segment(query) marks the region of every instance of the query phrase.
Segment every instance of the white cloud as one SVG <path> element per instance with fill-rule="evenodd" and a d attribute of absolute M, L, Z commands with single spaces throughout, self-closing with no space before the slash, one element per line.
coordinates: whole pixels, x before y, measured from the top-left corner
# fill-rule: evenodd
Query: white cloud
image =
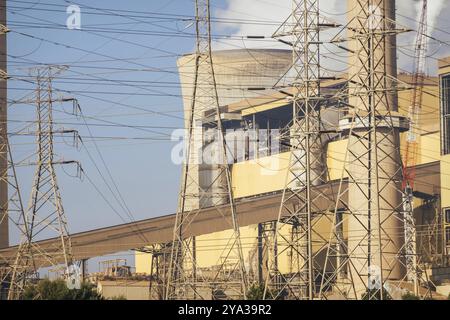
<path fill-rule="evenodd" d="M 438 38 L 442 38 L 447 36 L 439 30 L 443 29 L 448 29 L 449 25 L 449 21 L 440 18 L 450 14 L 450 8 L 445 0 L 428 0 L 427 23 L 427 34 L 432 35 Z M 403 0 L 397 0 L 397 19 L 400 24 L 407 26 L 413 30 L 417 30 L 421 14 L 422 4 L 422 0 L 414 0 L 414 5 L 411 5 L 411 1 Z M 416 36 L 416 32 L 411 32 L 407 34 L 399 36 L 399 47 L 398 54 L 400 70 L 411 70 L 412 61 L 412 57 L 414 53 L 414 43 Z M 437 70 L 437 63 L 436 58 L 442 57 L 450 54 L 449 46 L 442 46 L 430 39 L 428 45 L 429 47 L 428 52 L 429 56 L 427 60 L 426 68 L 430 74 L 435 74 Z M 410 45 L 406 47 L 402 46 Z"/>
<path fill-rule="evenodd" d="M 241 19 L 256 20 L 260 22 L 266 21 L 266 24 L 257 23 L 253 24 L 242 24 L 231 27 L 227 24 L 217 24 L 216 28 L 220 31 L 231 31 L 232 36 L 264 36 L 269 37 L 277 30 L 279 25 L 289 17 L 291 10 L 291 0 L 226 0 L 227 9 L 215 9 L 215 16 L 219 18 L 230 19 Z M 284 48 L 286 47 L 275 42 L 259 41 L 249 41 L 247 40 L 244 45 L 251 48 L 273 46 Z M 334 13 L 338 0 L 328 0 L 321 3 L 321 11 Z M 223 48 L 232 48 L 234 45 L 241 46 L 243 42 L 229 41 L 219 41 L 214 44 L 216 49 Z"/>
<path fill-rule="evenodd" d="M 441 14 L 446 6 L 446 0 L 428 0 L 428 12 L 427 17 L 429 28 L 429 29 L 430 34 L 432 32 L 434 27 L 437 22 L 437 19 Z M 419 1 L 418 8 L 418 12 L 419 12 L 421 5 Z"/>
<path fill-rule="evenodd" d="M 215 16 L 226 19 L 241 19 L 250 20 L 267 21 L 267 25 L 258 23 L 252 24 L 238 24 L 231 26 L 228 24 L 217 24 L 218 31 L 231 31 L 232 36 L 249 35 L 259 35 L 270 36 L 278 28 L 277 24 L 285 20 L 290 11 L 290 0 L 279 0 L 277 4 L 265 1 L 251 0 L 227 0 L 227 9 L 219 9 L 215 11 Z M 232 49 L 234 45 L 243 46 L 241 41 L 218 41 L 214 44 L 216 49 L 224 49 L 222 48 Z M 272 45 L 265 41 L 246 41 L 245 46 L 254 48 Z"/>
<path fill-rule="evenodd" d="M 215 24 L 215 33 L 230 34 L 234 36 L 264 36 L 269 37 L 277 30 L 277 24 L 285 20 L 291 12 L 291 0 L 226 0 L 226 9 L 214 9 L 214 16 L 221 18 L 267 21 L 267 24 Z M 437 27 L 445 30 L 449 29 L 450 23 L 440 17 L 448 16 L 450 9 L 446 0 L 428 0 L 428 33 L 444 38 L 450 39 L 449 35 L 435 29 Z M 397 0 L 397 22 L 412 29 L 417 27 L 422 0 L 414 0 L 413 5 L 411 0 Z M 231 40 L 221 40 L 214 43 L 214 49 L 253 48 L 272 47 L 279 48 L 287 48 L 286 45 L 273 41 Z M 322 14 L 341 23 L 345 23 L 346 15 L 346 1 L 340 0 L 324 0 L 319 3 Z M 411 59 L 408 55 L 413 55 L 413 44 L 415 36 L 414 32 L 398 36 L 399 50 L 399 68 L 409 70 L 411 65 Z M 450 53 L 449 46 L 436 47 L 437 45 L 431 41 L 430 46 L 430 52 L 439 57 Z M 428 66 L 432 73 L 436 70 L 436 59 L 430 58 L 428 62 Z M 333 64 L 327 62 L 326 56 L 323 62 L 329 65 Z M 327 49 L 321 51 L 326 55 Z"/>

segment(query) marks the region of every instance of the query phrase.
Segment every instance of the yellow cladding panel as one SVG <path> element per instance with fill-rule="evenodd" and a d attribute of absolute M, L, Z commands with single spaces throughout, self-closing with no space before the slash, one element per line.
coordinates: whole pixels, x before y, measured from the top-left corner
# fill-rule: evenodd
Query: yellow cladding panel
<path fill-rule="evenodd" d="M 227 230 L 203 235 L 196 237 L 196 251 L 197 267 L 201 269 L 219 265 L 225 258 L 228 263 L 237 262 L 237 253 L 231 246 L 232 231 L 230 226 L 230 230 Z M 244 258 L 247 264 L 247 269 L 255 266 L 257 255 L 257 225 L 240 228 L 241 240 Z M 151 259 L 152 255 L 147 253 L 136 252 L 135 257 L 135 261 L 136 273 L 147 274 L 151 274 Z M 228 254 L 229 258 L 227 260 L 226 258 Z"/>
<path fill-rule="evenodd" d="M 348 139 L 332 142 L 328 144 L 327 157 L 327 164 L 329 172 L 330 180 L 341 179 L 345 162 L 345 158 L 346 156 L 345 152 L 347 148 L 348 143 Z M 346 175 L 343 176 L 346 177 Z"/>
<path fill-rule="evenodd" d="M 234 164 L 232 170 L 232 179 L 234 196 L 237 198 L 247 197 L 259 194 L 272 192 L 284 189 L 289 160 L 289 152 L 281 154 L 249 161 Z M 343 166 L 345 162 L 345 151 L 348 143 L 348 139 L 329 143 L 328 148 L 328 156 L 327 163 L 330 173 L 331 180 L 340 179 L 342 175 Z"/>
<path fill-rule="evenodd" d="M 239 198 L 281 190 L 284 188 L 289 159 L 289 152 L 267 157 L 265 157 L 254 160 L 234 164 L 232 168 L 232 180 L 234 196 Z"/>
<path fill-rule="evenodd" d="M 313 245 L 314 259 L 318 265 L 325 265 L 325 261 L 327 248 L 327 241 L 332 231 L 331 226 L 333 219 L 331 214 L 328 216 L 323 216 L 314 221 L 314 231 L 312 235 Z M 278 251 L 282 253 L 278 258 L 278 267 L 281 273 L 287 273 L 295 271 L 289 269 L 291 258 L 292 260 L 292 251 L 287 247 L 287 243 L 285 239 L 289 239 L 292 237 L 291 226 L 289 225 L 283 225 L 280 230 L 281 236 L 278 237 Z M 347 233 L 347 221 L 344 219 L 343 230 L 345 236 Z M 328 265 L 329 269 L 333 263 L 329 263 Z M 300 265 L 303 262 L 299 261 Z"/>
<path fill-rule="evenodd" d="M 417 164 L 423 164 L 438 161 L 441 159 L 441 153 L 440 134 L 439 132 L 431 134 L 425 135 L 420 136 L 420 141 L 418 149 L 418 159 Z"/>
<path fill-rule="evenodd" d="M 221 265 L 225 261 L 231 264 L 236 263 L 238 257 L 236 247 L 232 248 L 232 240 L 233 230 L 226 230 L 224 231 L 203 235 L 196 237 L 197 266 L 200 268 L 204 268 Z M 257 226 L 240 227 L 241 241 L 243 254 L 248 269 L 251 262 L 255 263 L 257 256 Z"/>
<path fill-rule="evenodd" d="M 441 183 L 441 208 L 450 207 L 450 155 L 444 155 L 441 159 L 440 165 Z"/>
<path fill-rule="evenodd" d="M 224 260 L 226 256 L 230 251 L 229 240 L 232 233 L 230 230 L 219 232 L 200 236 L 196 238 L 197 254 L 197 262 L 199 268 L 207 268 L 220 265 Z M 247 271 L 257 273 L 257 263 L 258 259 L 257 252 L 257 225 L 245 227 L 240 228 L 242 247 Z M 280 255 L 278 258 L 278 267 L 281 272 L 292 272 L 289 269 L 289 262 L 291 258 L 291 251 L 286 249 L 287 242 L 282 240 L 291 238 L 291 225 L 282 225 L 280 232 L 283 236 L 279 238 L 278 242 Z M 321 235 L 330 234 L 330 221 L 326 218 L 322 218 L 315 223 L 315 228 Z M 315 252 L 320 251 L 316 259 L 325 259 L 324 242 L 316 233 L 312 236 L 315 239 L 313 249 Z M 236 262 L 237 254 L 233 251 L 227 261 L 230 263 Z"/>
<path fill-rule="evenodd" d="M 197 263 L 199 268 L 207 268 L 220 265 L 230 251 L 229 239 L 232 234 L 231 230 L 203 235 L 196 238 L 197 256 Z M 256 273 L 258 257 L 257 254 L 257 225 L 240 228 L 242 247 L 247 271 Z M 332 218 L 331 215 L 327 217 L 322 217 L 314 223 L 313 243 L 313 250 L 316 254 L 315 260 L 323 264 L 326 254 L 326 245 L 324 239 L 330 235 Z M 287 249 L 287 242 L 283 239 L 291 239 L 291 225 L 282 225 L 280 231 L 281 235 L 278 240 L 279 250 L 280 255 L 278 258 L 278 267 L 281 272 L 292 272 L 289 268 L 292 252 Z M 236 262 L 237 257 L 235 252 L 231 252 L 228 261 L 230 263 Z M 347 226 L 344 222 L 344 233 L 346 233 Z"/>
<path fill-rule="evenodd" d="M 428 163 L 440 160 L 440 115 L 439 92 L 438 79 L 430 78 L 429 82 L 433 85 L 426 85 L 423 87 L 422 102 L 417 126 L 419 135 L 417 138 L 417 147 L 415 151 L 413 147 L 409 149 L 409 152 L 417 152 L 415 161 L 416 165 Z M 412 90 L 403 90 L 398 93 L 399 110 L 403 115 L 408 115 L 412 102 Z M 401 134 L 401 151 L 403 159 L 406 151 L 406 144 L 407 132 Z M 412 154 L 413 153 L 409 153 L 411 158 Z"/>
<path fill-rule="evenodd" d="M 417 146 L 415 151 L 413 146 L 409 149 L 408 153 L 412 155 L 413 152 L 416 152 L 416 165 L 424 164 L 439 161 L 441 157 L 441 149 L 440 132 L 433 132 L 435 133 L 421 135 L 417 137 Z M 407 133 L 401 133 L 401 149 L 402 159 L 404 159 L 404 154 L 406 151 L 406 141 Z M 439 122 L 436 120 L 437 124 Z"/>
<path fill-rule="evenodd" d="M 230 267 L 237 262 L 237 252 L 231 249 L 230 241 L 232 234 L 232 230 L 223 231 L 204 235 L 196 237 L 196 250 L 197 268 L 202 269 L 213 268 L 220 265 L 225 261 Z M 247 271 L 257 275 L 258 252 L 257 249 L 258 239 L 257 224 L 240 228 L 242 249 Z M 330 234 L 331 221 L 331 216 L 322 218 L 314 223 L 316 232 L 313 235 L 314 242 L 313 251 L 318 253 L 315 260 L 323 264 L 326 253 L 323 239 L 317 235 L 320 234 L 324 237 Z M 289 268 L 292 251 L 287 249 L 287 243 L 282 239 L 291 239 L 291 225 L 282 225 L 280 231 L 283 236 L 280 236 L 278 242 L 280 255 L 278 258 L 278 267 L 281 272 L 292 272 Z M 136 252 L 135 259 L 136 273 L 143 274 L 151 274 L 151 254 Z"/>
<path fill-rule="evenodd" d="M 450 65 L 449 67 L 448 62 L 445 67 L 439 69 L 438 72 L 439 75 L 442 75 L 450 73 Z M 446 59 L 450 59 L 450 57 L 448 58 Z"/>
<path fill-rule="evenodd" d="M 439 87 L 436 78 L 436 83 L 432 85 L 425 85 L 423 88 L 421 110 L 419 114 L 419 121 L 418 125 L 420 134 L 427 134 L 436 131 L 440 131 L 440 116 L 439 93 Z M 412 90 L 400 90 L 398 96 L 399 112 L 404 115 L 408 115 L 410 107 L 412 104 Z"/>
<path fill-rule="evenodd" d="M 136 273 L 143 274 L 150 274 L 151 272 L 151 259 L 152 255 L 148 253 L 144 253 L 136 251 L 135 254 L 135 263 Z"/>

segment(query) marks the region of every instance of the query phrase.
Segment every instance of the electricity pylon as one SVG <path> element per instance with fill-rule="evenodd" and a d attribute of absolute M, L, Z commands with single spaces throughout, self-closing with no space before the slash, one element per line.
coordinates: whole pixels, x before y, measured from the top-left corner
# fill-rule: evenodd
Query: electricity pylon
<path fill-rule="evenodd" d="M 55 99 L 53 96 L 52 81 L 55 76 L 66 68 L 61 66 L 34 67 L 31 72 L 35 77 L 37 87 L 35 97 L 32 101 L 36 106 L 37 120 L 36 137 L 37 149 L 36 154 L 37 158 L 36 167 L 31 189 L 31 193 L 28 207 L 26 211 L 26 235 L 19 246 L 13 269 L 9 299 L 19 299 L 23 290 L 24 284 L 32 274 L 38 271 L 41 266 L 56 266 L 62 264 L 66 272 L 65 276 L 69 276 L 69 267 L 73 264 L 72 249 L 71 241 L 67 225 L 67 221 L 62 202 L 54 166 L 58 164 L 62 165 L 77 162 L 55 160 L 55 155 L 53 147 L 54 141 L 54 134 L 58 133 L 62 134 L 74 131 L 58 131 L 54 129 L 53 112 L 53 103 L 57 101 L 65 101 L 69 99 Z M 57 245 L 50 247 L 40 245 L 36 242 L 41 236 L 57 236 L 60 240 Z"/>
<path fill-rule="evenodd" d="M 0 145 L 0 154 L 7 156 L 8 167 L 2 170 L 0 178 L 2 183 L 4 183 L 8 188 L 8 201 L 1 204 L 1 210 L 3 214 L 3 219 L 9 219 L 10 222 L 15 225 L 22 239 L 27 238 L 28 234 L 25 212 L 23 205 L 20 188 L 10 146 L 8 141 L 3 141 Z M 18 261 L 12 261 L 6 257 L 0 257 L 1 271 L 0 283 L 4 283 L 9 284 L 9 290 L 16 290 L 12 287 L 18 286 L 23 287 L 24 283 L 24 279 L 18 279 L 17 270 L 15 267 Z"/>
<path fill-rule="evenodd" d="M 236 297 L 241 299 L 246 298 L 247 278 L 234 197 L 231 182 L 231 175 L 228 159 L 224 131 L 215 78 L 211 45 L 210 0 L 195 0 L 196 19 L 195 23 L 196 33 L 196 51 L 193 57 L 195 64 L 193 90 L 190 110 L 187 110 L 185 160 L 183 167 L 179 200 L 175 223 L 165 295 L 165 299 L 209 299 L 218 294 L 231 298 Z M 200 270 L 196 258 L 196 239 L 192 235 L 191 225 L 199 213 L 201 208 L 214 207 L 231 230 L 231 234 L 220 249 L 222 253 L 218 259 L 215 267 L 208 270 Z M 205 154 L 209 148 L 213 158 L 212 164 L 203 164 Z M 195 128 L 200 124 L 205 133 L 205 137 L 199 136 Z M 210 177 L 201 176 L 200 170 L 209 171 Z M 210 141 L 210 136 L 215 136 L 216 140 Z"/>
<path fill-rule="evenodd" d="M 166 279 L 168 270 L 168 265 L 170 257 L 170 252 L 171 248 L 170 244 L 165 244 L 161 245 L 154 245 L 150 248 L 144 248 L 139 251 L 151 254 L 150 273 L 149 296 L 150 300 L 163 300 L 165 297 L 165 291 L 166 289 L 164 280 Z"/>
<path fill-rule="evenodd" d="M 349 138 L 335 211 L 335 216 L 330 235 L 325 265 L 327 276 L 322 279 L 320 297 L 326 299 L 331 293 L 350 299 L 388 299 L 393 297 L 398 284 L 405 280 L 405 260 L 403 208 L 404 194 L 402 187 L 402 166 L 401 162 L 399 133 L 408 129 L 408 120 L 397 112 L 397 92 L 409 88 L 396 79 L 395 37 L 398 33 L 408 31 L 397 27 L 395 20 L 395 1 L 375 0 L 349 0 L 349 11 L 352 17 L 344 29 L 349 35 L 345 40 L 337 36 L 332 40 L 338 43 L 348 40 L 350 56 L 349 63 L 348 95 L 349 115 L 340 120 L 340 131 Z M 342 228 L 347 225 L 347 239 L 343 237 Z"/>
<path fill-rule="evenodd" d="M 420 134 L 419 125 L 419 120 L 420 112 L 422 107 L 426 57 L 427 53 L 427 24 L 428 4 L 427 0 L 422 0 L 422 6 L 415 44 L 415 49 L 412 80 L 413 87 L 411 95 L 411 105 L 409 109 L 409 115 L 410 127 L 406 139 L 406 149 L 404 153 L 403 168 L 403 187 L 405 191 L 404 211 L 405 231 L 405 242 L 407 278 L 414 283 L 414 294 L 419 297 L 419 289 L 420 273 L 417 253 L 416 226 L 414 216 L 414 199 L 413 195 L 414 187 L 414 182 L 416 174 L 415 169 L 417 163 L 418 143 L 417 139 Z"/>
<path fill-rule="evenodd" d="M 1 54 L 0 63 L 0 129 L 0 134 L 2 134 L 2 143 L 6 143 L 7 127 L 7 86 L 8 82 L 7 67 L 7 60 L 6 35 L 9 31 L 7 24 L 6 0 L 0 1 L 0 56 Z M 7 212 L 0 212 L 0 248 L 7 247 L 9 244 L 9 237 L 8 218 L 4 214 Z M 8 191 L 7 182 L 3 182 L 0 185 L 0 201 L 2 204 L 8 202 Z M 3 153 L 0 156 L 0 169 L 3 170 L 8 166 L 7 161 L 8 157 L 7 153 Z M 6 148 L 3 148 L 3 151 L 6 152 Z"/>
<path fill-rule="evenodd" d="M 321 107 L 324 101 L 321 91 L 321 81 L 325 79 L 321 76 L 320 55 L 320 33 L 322 29 L 336 26 L 325 21 L 319 14 L 319 0 L 294 0 L 292 14 L 274 34 L 273 37 L 292 46 L 292 65 L 290 71 L 293 78 L 291 85 L 292 89 L 293 118 L 286 131 L 289 132 L 284 142 L 290 146 L 289 164 L 277 222 L 274 225 L 272 237 L 268 236 L 272 248 L 268 263 L 269 267 L 265 284 L 265 297 L 270 298 L 307 299 L 312 300 L 316 293 L 316 284 L 322 273 L 322 268 L 314 256 L 326 246 L 326 240 L 318 231 L 315 224 L 322 219 L 331 219 L 329 213 L 335 202 L 331 188 L 319 188 L 328 182 L 328 175 L 323 137 L 323 124 L 321 120 Z M 279 260 L 288 258 L 288 266 L 286 270 L 280 269 L 281 264 Z"/>

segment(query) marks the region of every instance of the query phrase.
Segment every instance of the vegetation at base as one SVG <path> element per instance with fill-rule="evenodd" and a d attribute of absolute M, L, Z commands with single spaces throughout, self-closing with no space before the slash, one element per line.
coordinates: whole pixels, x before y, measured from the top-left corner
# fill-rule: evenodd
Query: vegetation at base
<path fill-rule="evenodd" d="M 410 292 L 407 293 L 402 296 L 402 300 L 420 300 L 420 297 L 417 296 Z"/>
<path fill-rule="evenodd" d="M 277 294 L 278 293 L 273 290 L 268 289 L 266 295 L 265 299 L 264 298 L 264 292 L 265 286 L 261 284 L 254 284 L 249 287 L 249 288 L 247 292 L 247 299 L 250 300 L 269 300 L 273 300 Z M 281 300 L 281 297 L 276 298 Z"/>
<path fill-rule="evenodd" d="M 381 300 L 381 290 L 379 289 L 368 289 L 362 296 L 361 300 Z M 384 287 L 383 290 L 383 300 L 393 300 L 389 293 L 388 292 Z"/>
<path fill-rule="evenodd" d="M 35 284 L 31 285 L 26 288 L 23 295 L 23 300 L 104 300 L 102 296 L 96 292 L 95 285 L 88 283 L 83 283 L 79 289 L 68 289 L 64 280 L 56 280 L 52 281 L 48 279 L 44 279 Z"/>

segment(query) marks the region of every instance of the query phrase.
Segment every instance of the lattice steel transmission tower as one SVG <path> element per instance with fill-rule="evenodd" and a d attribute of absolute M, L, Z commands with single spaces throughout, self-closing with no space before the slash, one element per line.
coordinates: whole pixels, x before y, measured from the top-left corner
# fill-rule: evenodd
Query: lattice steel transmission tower
<path fill-rule="evenodd" d="M 28 232 L 25 213 L 22 200 L 20 187 L 18 181 L 15 164 L 13 160 L 11 148 L 8 141 L 4 141 L 4 138 L 0 138 L 2 141 L 0 145 L 0 155 L 7 155 L 7 168 L 2 168 L 0 179 L 0 183 L 4 183 L 8 188 L 8 201 L 1 204 L 1 211 L 4 213 L 1 219 L 9 219 L 10 225 L 14 225 L 19 232 L 20 237 L 25 240 L 28 236 Z M 12 261 L 12 263 L 8 257 L 0 257 L 0 282 L 9 285 L 9 291 L 15 282 L 18 285 L 22 283 L 22 280 L 17 282 L 13 279 L 17 279 L 16 270 L 15 266 L 18 261 Z"/>
<path fill-rule="evenodd" d="M 321 107 L 324 101 L 321 91 L 321 81 L 325 79 L 321 74 L 320 57 L 320 34 L 322 29 L 337 26 L 327 22 L 319 15 L 319 0 L 294 0 L 292 13 L 280 28 L 272 36 L 292 46 L 292 66 L 290 71 L 293 78 L 291 85 L 292 91 L 293 118 L 286 131 L 287 135 L 281 138 L 291 148 L 285 186 L 283 191 L 279 214 L 272 237 L 270 265 L 266 278 L 265 296 L 269 298 L 313 299 L 316 293 L 316 284 L 322 273 L 322 268 L 314 256 L 326 246 L 326 240 L 318 231 L 315 224 L 322 219 L 331 219 L 330 209 L 334 208 L 334 199 L 331 188 L 320 188 L 328 183 L 328 174 L 323 137 L 323 124 L 321 120 Z M 282 270 L 279 261 L 287 256 L 289 260 L 287 270 Z"/>
<path fill-rule="evenodd" d="M 405 193 L 404 210 L 405 232 L 405 240 L 407 279 L 414 282 L 414 291 L 415 295 L 419 296 L 419 284 L 421 271 L 419 269 L 419 259 L 417 255 L 416 226 L 414 216 L 414 198 L 413 194 L 414 186 L 414 182 L 416 174 L 415 169 L 417 163 L 418 151 L 418 136 L 420 135 L 419 122 L 420 111 L 422 107 L 426 57 L 427 53 L 427 23 L 428 5 L 427 0 L 423 0 L 415 45 L 412 81 L 414 87 L 411 92 L 411 105 L 409 109 L 409 115 L 410 127 L 406 137 L 406 148 L 403 159 L 403 188 Z"/>
<path fill-rule="evenodd" d="M 402 173 L 399 133 L 408 129 L 408 120 L 397 112 L 397 91 L 409 88 L 396 79 L 396 34 L 408 31 L 397 27 L 395 20 L 395 1 L 377 0 L 348 0 L 348 6 L 350 21 L 344 29 L 348 33 L 344 38 L 337 36 L 334 40 L 337 44 L 348 40 L 349 61 L 348 98 L 349 112 L 346 118 L 340 120 L 340 128 L 348 141 L 342 177 L 340 184 L 334 222 L 331 230 L 325 266 L 328 275 L 322 279 L 320 298 L 326 298 L 332 293 L 350 299 L 388 299 L 396 294 L 395 288 L 405 279 L 405 256 L 404 235 Z M 347 226 L 348 237 L 344 239 L 341 232 L 343 226 Z"/>
<path fill-rule="evenodd" d="M 6 35 L 9 31 L 6 25 L 6 1 L 2 1 L 0 11 L 0 51 L 2 56 L 0 59 L 0 81 L 1 85 L 0 92 L 0 247 L 8 246 L 9 242 L 9 226 L 15 226 L 19 232 L 20 237 L 26 236 L 27 232 L 25 220 L 25 213 L 22 200 L 20 187 L 18 181 L 15 164 L 13 160 L 11 148 L 8 136 L 7 85 L 8 75 L 6 69 L 7 56 L 6 53 Z M 5 257 L 0 255 L 0 284 L 4 284 L 10 286 L 13 275 L 13 269 L 10 257 Z"/>
<path fill-rule="evenodd" d="M 195 0 L 196 18 L 195 22 L 196 36 L 195 68 L 191 106 L 186 115 L 185 161 L 183 167 L 179 200 L 175 223 L 165 295 L 165 299 L 210 299 L 220 292 L 220 296 L 246 298 L 247 279 L 234 198 L 231 183 L 231 176 L 223 125 L 217 91 L 211 45 L 210 0 Z M 205 207 L 214 208 L 218 214 L 223 215 L 223 222 L 232 230 L 220 249 L 222 253 L 218 259 L 215 268 L 201 268 L 196 258 L 196 243 L 191 224 Z M 212 150 L 210 163 L 204 163 L 206 150 Z"/>
<path fill-rule="evenodd" d="M 149 296 L 150 300 L 161 300 L 165 299 L 165 293 L 166 289 L 165 284 L 165 279 L 167 278 L 169 262 L 170 262 L 171 245 L 169 244 L 156 245 L 141 251 L 151 254 L 150 273 Z"/>
<path fill-rule="evenodd" d="M 19 299 L 25 283 L 43 265 L 57 266 L 63 265 L 65 277 L 69 276 L 68 271 L 73 262 L 71 241 L 67 225 L 67 221 L 62 202 L 54 165 L 62 165 L 75 163 L 79 165 L 77 161 L 64 161 L 55 159 L 54 146 L 54 134 L 74 133 L 74 130 L 55 130 L 53 116 L 53 102 L 74 100 L 54 98 L 51 80 L 66 68 L 62 66 L 48 66 L 34 68 L 30 71 L 35 78 L 37 88 L 34 99 L 30 101 L 36 105 L 37 120 L 36 137 L 37 149 L 36 153 L 37 161 L 33 163 L 36 167 L 31 189 L 31 194 L 28 207 L 26 211 L 26 236 L 20 243 L 13 269 L 13 276 L 11 280 L 11 289 L 9 293 L 9 299 Z M 36 243 L 43 235 L 48 236 L 54 235 L 61 240 L 57 245 L 50 247 Z"/>
<path fill-rule="evenodd" d="M 0 1 L 0 82 L 0 131 L 2 143 L 6 143 L 7 137 L 7 93 L 8 78 L 7 71 L 7 34 L 9 31 L 7 27 L 7 17 L 6 0 Z M 9 237 L 8 218 L 3 211 L 0 214 L 0 249 L 9 246 Z M 5 181 L 0 184 L 0 203 L 8 203 L 8 191 L 7 182 Z M 0 167 L 2 171 L 8 166 L 7 161 L 8 157 L 6 147 L 2 149 L 5 152 L 0 154 Z"/>

